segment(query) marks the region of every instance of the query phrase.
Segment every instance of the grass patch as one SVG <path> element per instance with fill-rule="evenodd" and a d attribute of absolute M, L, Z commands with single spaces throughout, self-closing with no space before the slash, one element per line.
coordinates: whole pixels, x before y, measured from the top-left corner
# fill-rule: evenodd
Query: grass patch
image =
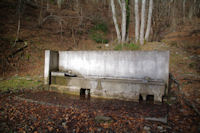
<path fill-rule="evenodd" d="M 10 90 L 14 90 L 24 88 L 31 88 L 36 87 L 42 83 L 42 82 L 37 80 L 33 80 L 27 77 L 20 77 L 16 76 L 14 77 L 13 77 L 9 79 L 5 80 L 1 80 L 0 83 L 0 90 L 3 91 Z"/>
<path fill-rule="evenodd" d="M 139 50 L 140 48 L 140 46 L 133 43 L 128 44 L 128 43 L 124 44 L 119 44 L 115 46 L 114 50 Z"/>

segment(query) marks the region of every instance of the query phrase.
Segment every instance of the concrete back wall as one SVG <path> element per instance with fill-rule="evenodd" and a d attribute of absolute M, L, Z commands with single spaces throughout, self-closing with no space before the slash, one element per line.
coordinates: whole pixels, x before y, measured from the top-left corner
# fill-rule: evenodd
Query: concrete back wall
<path fill-rule="evenodd" d="M 57 71 L 59 67 L 58 66 L 59 64 L 58 63 L 59 53 L 56 51 L 45 50 L 45 62 L 44 66 L 45 64 L 44 71 L 44 82 L 45 84 L 49 84 L 49 78 L 50 78 L 49 76 L 51 71 Z"/>
<path fill-rule="evenodd" d="M 78 74 L 84 77 L 102 77 L 123 78 L 140 78 L 149 77 L 153 79 L 162 79 L 167 85 L 168 83 L 169 69 L 169 51 L 59 51 L 59 71 L 64 71 L 71 70 L 77 74 Z"/>

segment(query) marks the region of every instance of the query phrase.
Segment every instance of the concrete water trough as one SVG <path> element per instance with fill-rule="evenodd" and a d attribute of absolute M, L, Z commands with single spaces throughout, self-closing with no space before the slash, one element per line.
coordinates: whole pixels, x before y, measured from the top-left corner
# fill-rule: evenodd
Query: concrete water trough
<path fill-rule="evenodd" d="M 154 102 L 162 102 L 163 95 L 167 95 L 168 89 L 169 67 L 169 51 L 55 51 L 45 50 L 45 57 L 44 78 L 45 84 L 56 87 L 59 90 L 63 92 L 68 92 L 78 94 L 83 94 L 98 97 L 118 99 L 138 101 L 141 96 L 144 101 L 150 95 L 154 97 Z"/>

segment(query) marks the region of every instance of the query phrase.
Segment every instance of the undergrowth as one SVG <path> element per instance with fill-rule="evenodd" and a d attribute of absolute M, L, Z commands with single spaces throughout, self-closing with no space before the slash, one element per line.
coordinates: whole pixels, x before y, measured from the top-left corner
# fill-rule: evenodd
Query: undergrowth
<path fill-rule="evenodd" d="M 119 44 L 115 46 L 114 50 L 140 50 L 140 46 L 133 43 L 128 44 L 130 43 L 127 43 L 123 44 Z"/>
<path fill-rule="evenodd" d="M 89 35 L 91 39 L 98 43 L 108 43 L 108 38 L 107 40 L 106 36 L 108 32 L 108 28 L 106 23 L 102 22 L 97 24 L 90 30 Z"/>

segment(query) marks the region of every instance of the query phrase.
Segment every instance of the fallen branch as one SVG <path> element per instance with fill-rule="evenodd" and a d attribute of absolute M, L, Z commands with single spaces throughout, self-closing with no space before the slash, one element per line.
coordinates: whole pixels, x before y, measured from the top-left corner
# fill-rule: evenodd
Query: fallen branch
<path fill-rule="evenodd" d="M 169 73 L 169 77 L 171 82 L 175 82 L 174 83 L 177 87 L 179 92 L 181 89 L 180 84 L 174 77 L 171 73 Z"/>
<path fill-rule="evenodd" d="M 22 47 L 18 49 L 8 56 L 8 58 L 10 58 L 17 54 L 18 53 L 22 51 L 29 46 L 25 43 L 26 44 Z"/>
<path fill-rule="evenodd" d="M 150 121 L 161 122 L 165 124 L 167 124 L 167 115 L 164 117 L 157 118 L 155 117 L 151 117 L 143 118 L 146 120 Z"/>
<path fill-rule="evenodd" d="M 54 15 L 48 15 L 50 16 L 46 16 L 42 21 L 41 25 L 43 25 L 43 23 L 44 23 L 49 19 L 51 19 L 57 21 L 60 25 L 60 22 L 65 22 L 61 17 Z"/>
<path fill-rule="evenodd" d="M 200 82 L 200 79 L 194 79 L 184 78 L 181 80 L 193 81 Z"/>
<path fill-rule="evenodd" d="M 184 103 L 193 110 L 194 110 L 194 112 L 200 116 L 200 114 L 199 110 L 198 110 L 193 102 L 188 100 L 187 99 L 184 93 L 179 91 L 181 90 L 180 86 L 180 83 L 175 79 L 171 73 L 170 72 L 170 77 L 173 82 L 177 85 L 178 91 L 179 92 L 175 92 L 175 93 L 179 99 L 183 100 Z"/>
<path fill-rule="evenodd" d="M 62 40 L 63 27 L 63 23 L 65 23 L 65 22 L 61 17 L 54 15 L 50 15 L 46 17 L 42 20 L 41 26 L 42 24 L 43 26 L 43 22 L 44 23 L 49 19 L 51 19 L 57 21 L 60 26 L 60 30 L 61 38 Z"/>
<path fill-rule="evenodd" d="M 186 105 L 192 109 L 192 111 L 193 109 L 195 113 L 200 116 L 200 112 L 199 111 L 196 107 L 194 103 L 191 101 L 187 100 L 186 96 L 182 93 L 181 94 L 180 92 L 178 97 L 180 98 L 178 99 L 182 99 Z M 177 95 L 179 94 L 175 94 Z"/>

